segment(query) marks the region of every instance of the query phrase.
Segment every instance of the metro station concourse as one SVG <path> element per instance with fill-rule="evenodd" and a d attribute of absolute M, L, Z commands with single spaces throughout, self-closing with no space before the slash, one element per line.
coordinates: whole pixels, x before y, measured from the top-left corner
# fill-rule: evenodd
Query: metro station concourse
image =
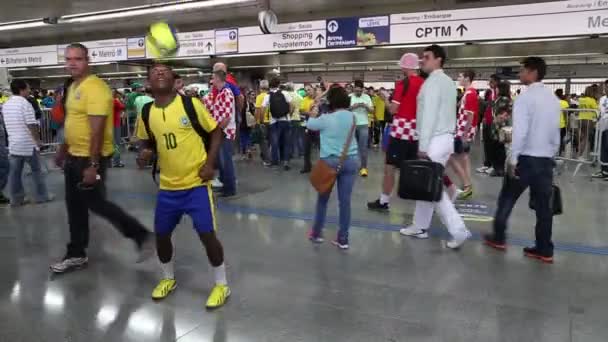
<path fill-rule="evenodd" d="M 443 342 L 607 342 L 608 334 L 608 143 L 604 140 L 602 119 L 608 110 L 608 2 L 592 0 L 543 1 L 293 0 L 121 1 L 64 0 L 44 2 L 25 0 L 4 5 L 0 15 L 0 123 L 7 131 L 0 135 L 0 291 L 0 342 Z M 168 67 L 179 80 L 167 88 L 171 94 L 199 98 L 213 118 L 216 101 L 208 99 L 225 90 L 233 94 L 234 141 L 226 128 L 213 179 L 214 194 L 200 203 L 208 203 L 217 229 L 204 232 L 187 215 L 179 221 L 172 237 L 171 269 L 157 257 L 154 234 L 134 244 L 114 229 L 111 222 L 91 212 L 87 252 L 69 265 L 70 224 L 66 208 L 66 194 L 71 197 L 69 159 L 78 159 L 70 149 L 67 166 L 57 167 L 55 159 L 74 134 L 86 136 L 91 128 L 70 129 L 71 102 L 87 98 L 78 85 L 64 87 L 67 79 L 75 79 L 75 62 L 107 85 L 89 97 L 100 99 L 114 90 L 114 141 L 113 158 L 102 158 L 101 165 L 86 153 L 86 169 L 76 191 L 87 192 L 87 172 L 111 166 L 103 178 L 107 198 L 154 233 L 161 225 L 155 217 L 159 187 L 153 179 L 151 164 L 141 169 L 142 112 L 144 96 L 155 102 L 148 114 L 161 113 L 159 88 L 170 74 L 155 74 L 158 62 Z M 442 72 L 454 80 L 454 89 L 476 89 L 479 101 L 479 130 L 470 144 L 471 184 L 465 184 L 450 165 L 445 172 L 460 191 L 454 205 L 472 236 L 455 250 L 445 246 L 452 238 L 437 214 L 433 216 L 426 240 L 404 235 L 403 230 L 414 222 L 416 202 L 398 197 L 399 176 L 391 194 L 383 194 L 387 143 L 391 138 L 391 106 L 398 108 L 396 88 L 404 77 L 404 53 L 416 54 L 423 66 L 431 44 L 439 44 L 447 54 Z M 553 216 L 552 237 L 554 248 L 552 263 L 526 257 L 521 249 L 535 244 L 536 213 L 529 208 L 529 190 L 523 193 L 508 220 L 507 250 L 499 251 L 484 244 L 484 235 L 491 232 L 505 172 L 488 161 L 488 139 L 500 139 L 482 134 L 485 112 L 496 118 L 497 83 L 506 87 L 514 117 L 529 84 L 520 75 L 522 58 L 540 56 L 547 66 L 542 86 L 563 96 L 561 149 L 556 153 L 553 183 L 560 189 L 563 214 Z M 340 211 L 337 188 L 330 196 L 322 243 L 313 232 L 318 196 L 310 181 L 310 169 L 325 152 L 324 140 L 305 128 L 308 112 L 323 111 L 324 91 L 337 86 L 370 99 L 369 132 L 356 125 L 355 139 L 367 133 L 370 139 L 358 143 L 357 161 L 365 149 L 368 161 L 354 172 L 347 240 L 338 235 Z M 161 56 L 154 56 L 146 42 L 151 23 L 168 23 L 180 48 Z M 271 112 L 275 79 L 291 106 L 280 138 Z M 28 158 L 15 156 L 15 126 L 37 145 Z M 158 299 L 151 298 L 156 285 L 170 273 L 177 283 Z M 214 234 L 223 247 L 223 261 L 213 261 L 208 234 Z M 42 179 L 50 195 L 43 201 L 37 200 L 35 181 Z M 23 167 L 24 198 L 16 190 L 15 168 Z M 14 110 L 10 103 L 18 96 L 31 99 L 26 110 Z M 89 54 L 74 62 L 72 43 L 81 43 Z M 233 164 L 235 191 L 227 190 L 231 177 L 224 167 Z M 217 307 L 208 305 L 220 285 L 223 289 Z M 57 123 L 55 107 L 66 108 L 66 114 Z M 92 126 L 102 113 L 87 112 Z M 390 209 L 373 207 L 389 197 Z M 75 92 L 62 102 L 64 88 Z M 18 166 L 36 158 L 40 165 Z M 312 165 L 306 163 L 305 154 L 312 153 Z"/>

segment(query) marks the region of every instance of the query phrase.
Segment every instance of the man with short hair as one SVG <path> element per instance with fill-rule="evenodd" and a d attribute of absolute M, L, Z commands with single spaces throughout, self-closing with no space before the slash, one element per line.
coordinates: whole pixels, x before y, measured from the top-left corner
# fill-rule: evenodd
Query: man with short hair
<path fill-rule="evenodd" d="M 39 148 L 41 147 L 39 123 L 35 116 L 35 111 L 27 99 L 30 94 L 30 87 L 25 81 L 17 79 L 11 82 L 11 90 L 13 95 L 3 106 L 3 115 L 9 141 L 10 164 L 9 181 L 9 186 L 11 206 L 16 207 L 26 204 L 25 195 L 22 179 L 23 167 L 26 162 L 30 167 L 32 174 L 32 179 L 34 183 L 36 192 L 34 198 L 35 203 L 44 203 L 52 200 L 48 193 L 46 184 L 42 170 Z"/>
<path fill-rule="evenodd" d="M 356 121 L 356 137 L 361 164 L 360 172 L 359 173 L 361 177 L 367 177 L 369 173 L 367 168 L 369 135 L 369 114 L 374 112 L 374 107 L 370 96 L 364 93 L 364 83 L 360 80 L 356 80 L 354 83 L 354 91 L 351 95 L 351 105 L 350 110 L 355 113 Z"/>
<path fill-rule="evenodd" d="M 419 138 L 419 147 L 418 158 L 429 160 L 445 166 L 454 151 L 454 130 L 456 126 L 456 117 L 454 113 L 456 106 L 457 94 L 454 82 L 442 69 L 447 57 L 445 50 L 437 45 L 432 45 L 424 49 L 422 68 L 429 76 L 423 85 L 417 99 L 417 116 L 416 125 Z M 404 235 L 424 239 L 428 238 L 428 230 L 430 226 L 434 210 L 437 209 L 442 222 L 447 227 L 452 239 L 446 243 L 446 248 L 457 249 L 471 236 L 445 189 L 439 202 L 416 201 L 416 206 L 413 225 L 400 231 Z"/>
<path fill-rule="evenodd" d="M 272 166 L 277 167 L 282 166 L 285 171 L 290 170 L 289 159 L 290 144 L 289 131 L 289 113 L 293 112 L 293 100 L 289 93 L 280 89 L 281 83 L 279 77 L 274 77 L 270 82 L 270 91 L 265 97 L 263 101 L 262 107 L 269 110 L 270 116 L 270 130 L 271 144 Z"/>
<path fill-rule="evenodd" d="M 482 133 L 484 157 L 483 166 L 476 169 L 476 173 L 491 174 L 494 170 L 492 166 L 492 160 L 494 160 L 494 145 L 492 137 L 493 109 L 494 103 L 498 97 L 498 86 L 500 82 L 500 77 L 495 74 L 491 74 L 489 81 L 489 89 L 487 89 L 484 95 L 486 105 L 482 120 Z M 483 113 L 478 113 L 480 117 Z"/>
<path fill-rule="evenodd" d="M 550 89 L 542 83 L 547 70 L 546 62 L 541 57 L 528 57 L 523 60 L 520 75 L 521 83 L 529 87 L 515 100 L 512 117 L 513 124 L 511 158 L 507 166 L 507 175 L 500 192 L 494 222 L 493 233 L 484 236 L 485 244 L 499 250 L 505 250 L 507 222 L 514 206 L 521 195 L 528 187 L 534 200 L 536 215 L 535 235 L 536 239 L 535 246 L 524 248 L 523 252 L 526 257 L 538 259 L 546 263 L 553 263 L 552 227 L 553 221 L 552 203 L 554 157 L 559 150 L 560 141 L 559 120 L 561 109 L 559 101 Z"/>
<path fill-rule="evenodd" d="M 291 149 L 289 152 L 290 158 L 297 158 L 303 155 L 303 136 L 301 128 L 301 124 L 300 109 L 303 98 L 299 94 L 294 88 L 294 84 L 292 82 L 288 82 L 285 86 L 285 91 L 291 96 L 292 100 L 292 107 L 293 109 L 289 116 L 290 122 L 290 126 L 289 135 L 291 140 L 289 146 L 290 144 Z"/>
<path fill-rule="evenodd" d="M 204 99 L 204 103 L 214 119 L 223 131 L 224 136 L 218 156 L 219 181 L 223 184 L 221 197 L 231 197 L 236 195 L 236 182 L 235 169 L 233 161 L 233 147 L 236 136 L 235 105 L 236 107 L 234 95 L 226 81 L 226 73 L 222 68 L 218 68 L 213 72 L 212 81 L 213 87 Z"/>
<path fill-rule="evenodd" d="M 471 168 L 469 155 L 472 143 L 474 139 L 476 125 L 475 120 L 478 110 L 479 104 L 476 90 L 472 85 L 475 78 L 475 72 L 472 70 L 467 70 L 460 74 L 458 80 L 464 91 L 458 111 L 458 115 L 454 145 L 454 153 L 448 163 L 456 173 L 462 182 L 463 191 L 460 195 L 459 199 L 468 199 L 472 197 L 473 191 L 471 176 Z"/>
<path fill-rule="evenodd" d="M 147 126 L 141 118 L 137 134 L 142 146 L 137 166 L 144 167 L 156 150 L 160 167 L 160 189 L 158 193 L 154 219 L 158 257 L 161 264 L 162 278 L 151 294 L 153 299 L 164 299 L 177 287 L 174 271 L 174 247 L 172 241 L 172 234 L 184 214 L 189 215 L 200 240 L 206 251 L 209 262 L 212 266 L 215 284 L 207 300 L 206 307 L 212 309 L 222 306 L 230 295 L 230 289 L 227 284 L 223 247 L 216 234 L 217 225 L 212 190 L 209 183 L 214 174 L 214 164 L 217 159 L 222 139 L 222 131 L 203 104 L 196 98 L 182 98 L 174 87 L 174 74 L 169 66 L 157 63 L 149 71 L 148 78 L 155 101 L 150 107 Z M 224 90 L 225 73 L 218 69 L 214 74 L 214 86 Z M 195 113 L 187 113 L 185 101 L 191 101 L 190 107 Z M 192 116 L 196 116 L 197 123 L 193 121 Z M 207 135 L 203 135 L 203 129 Z"/>
<path fill-rule="evenodd" d="M 70 235 L 70 239 L 65 256 L 62 261 L 51 265 L 52 272 L 61 273 L 85 266 L 88 262 L 86 251 L 89 241 L 89 210 L 108 220 L 124 236 L 134 241 L 136 248 L 140 252 L 139 261 L 143 261 L 153 253 L 154 243 L 150 232 L 138 221 L 106 198 L 105 180 L 113 149 L 113 123 L 110 118 L 113 114 L 113 103 L 111 90 L 103 80 L 90 73 L 88 50 L 83 44 L 70 44 L 65 51 L 66 67 L 73 81 L 67 90 L 66 98 L 65 143 L 61 145 L 55 159 L 57 165 L 64 168 L 66 205 Z"/>
<path fill-rule="evenodd" d="M 316 96 L 315 89 L 309 84 L 305 86 L 306 95 L 303 99 L 300 106 L 300 114 L 304 120 L 304 164 L 303 169 L 299 172 L 302 174 L 310 173 L 312 168 L 312 163 L 311 159 L 312 155 L 312 148 L 313 144 L 319 144 L 319 136 L 318 132 L 311 131 L 306 129 L 306 122 L 310 116 L 311 112 L 315 106 Z"/>

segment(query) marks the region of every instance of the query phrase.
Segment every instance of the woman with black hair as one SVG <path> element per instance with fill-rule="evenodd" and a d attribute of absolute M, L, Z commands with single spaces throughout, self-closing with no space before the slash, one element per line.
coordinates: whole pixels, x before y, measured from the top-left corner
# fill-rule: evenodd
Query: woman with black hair
<path fill-rule="evenodd" d="M 339 86 L 331 86 L 326 95 L 330 112 L 319 116 L 318 110 L 311 110 L 306 129 L 320 132 L 320 158 L 337 171 L 336 183 L 338 192 L 339 208 L 339 229 L 336 240 L 331 242 L 340 249 L 349 249 L 349 229 L 351 221 L 351 195 L 360 165 L 357 143 L 353 137 L 355 132 L 356 122 L 355 114 L 349 110 L 350 104 L 350 99 L 345 89 Z M 322 230 L 325 223 L 328 203 L 331 192 L 318 195 L 314 223 L 308 238 L 313 242 L 318 243 L 323 242 Z"/>
<path fill-rule="evenodd" d="M 491 151 L 490 156 L 493 170 L 489 175 L 493 177 L 503 177 L 505 172 L 506 150 L 504 143 L 500 142 L 499 137 L 499 133 L 502 128 L 509 125 L 511 120 L 512 106 L 511 94 L 510 90 L 511 84 L 507 81 L 501 81 L 498 85 L 498 98 L 494 101 L 492 109 L 493 116 L 491 136 Z"/>

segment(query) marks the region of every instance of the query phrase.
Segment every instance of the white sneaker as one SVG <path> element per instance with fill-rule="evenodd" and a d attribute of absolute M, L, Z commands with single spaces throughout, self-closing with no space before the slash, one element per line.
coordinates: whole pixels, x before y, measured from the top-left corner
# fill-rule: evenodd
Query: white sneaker
<path fill-rule="evenodd" d="M 457 238 L 455 237 L 450 240 L 451 241 L 446 242 L 445 246 L 450 249 L 456 250 L 460 248 L 465 242 L 467 240 L 472 237 L 472 234 L 467 230 L 462 236 Z"/>
<path fill-rule="evenodd" d="M 416 238 L 421 239 L 428 239 L 428 234 L 427 230 L 423 229 L 420 229 L 413 226 L 409 226 L 400 230 L 400 234 L 407 236 Z"/>
<path fill-rule="evenodd" d="M 486 173 L 486 172 L 488 169 L 488 167 L 484 166 L 481 167 L 476 169 L 476 172 L 479 173 Z"/>
<path fill-rule="evenodd" d="M 88 264 L 88 257 L 82 258 L 67 258 L 57 263 L 51 265 L 50 268 L 54 273 L 64 273 L 73 270 L 82 268 Z"/>
<path fill-rule="evenodd" d="M 214 178 L 211 182 L 212 189 L 213 188 L 221 188 L 223 187 L 223 183 L 219 181 L 219 178 Z"/>
<path fill-rule="evenodd" d="M 488 174 L 488 175 L 493 173 L 494 172 L 494 168 L 492 167 L 490 167 L 486 169 L 485 173 Z"/>

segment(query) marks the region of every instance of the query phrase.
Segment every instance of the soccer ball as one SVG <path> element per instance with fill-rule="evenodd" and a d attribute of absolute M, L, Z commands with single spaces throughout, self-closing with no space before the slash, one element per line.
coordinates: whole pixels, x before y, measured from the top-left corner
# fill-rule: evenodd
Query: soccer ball
<path fill-rule="evenodd" d="M 173 26 L 165 22 L 158 22 L 151 25 L 146 36 L 146 47 L 148 54 L 155 58 L 163 58 L 175 56 L 179 48 L 179 42 L 177 37 L 177 33 Z"/>

